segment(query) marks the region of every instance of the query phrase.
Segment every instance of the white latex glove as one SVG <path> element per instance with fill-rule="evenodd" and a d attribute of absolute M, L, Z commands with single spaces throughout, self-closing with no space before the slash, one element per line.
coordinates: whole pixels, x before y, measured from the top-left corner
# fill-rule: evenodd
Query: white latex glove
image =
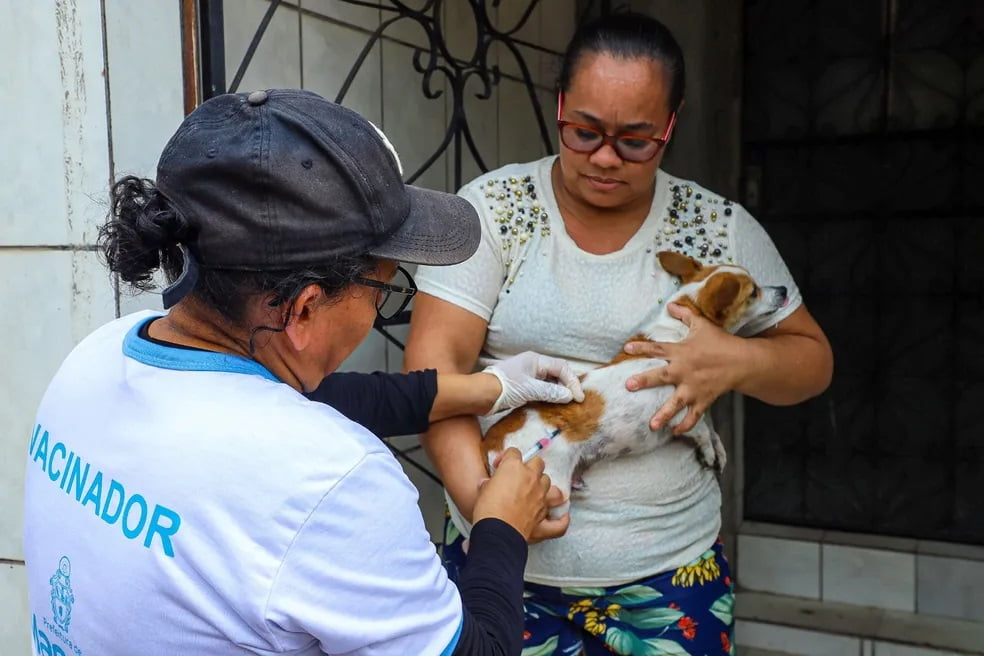
<path fill-rule="evenodd" d="M 565 360 L 547 356 L 531 351 L 526 351 L 485 368 L 482 372 L 496 375 L 502 386 L 502 391 L 487 416 L 519 407 L 531 401 L 544 401 L 554 403 L 580 402 L 584 400 L 584 394 L 578 378 Z M 559 382 L 547 382 L 544 378 L 552 378 Z"/>

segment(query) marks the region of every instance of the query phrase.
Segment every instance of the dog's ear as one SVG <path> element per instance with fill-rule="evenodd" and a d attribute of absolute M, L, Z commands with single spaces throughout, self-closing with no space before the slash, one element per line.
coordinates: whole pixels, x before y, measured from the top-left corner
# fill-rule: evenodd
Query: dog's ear
<path fill-rule="evenodd" d="M 695 259 L 673 251 L 660 251 L 657 255 L 661 266 L 665 271 L 673 275 L 680 277 L 684 283 L 688 282 L 694 278 L 701 270 L 701 264 Z"/>
<path fill-rule="evenodd" d="M 711 277 L 699 292 L 697 302 L 702 314 L 711 321 L 720 326 L 725 326 L 733 313 L 737 299 L 741 291 L 741 283 L 735 276 L 727 273 L 720 273 Z"/>

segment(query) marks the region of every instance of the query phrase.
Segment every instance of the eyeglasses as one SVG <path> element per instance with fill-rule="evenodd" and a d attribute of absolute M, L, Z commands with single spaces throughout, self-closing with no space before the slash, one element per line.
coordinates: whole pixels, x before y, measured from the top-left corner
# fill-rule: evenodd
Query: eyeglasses
<path fill-rule="evenodd" d="M 361 278 L 355 278 L 355 283 L 377 289 L 376 302 L 376 308 L 378 319 L 385 321 L 392 319 L 404 311 L 417 291 L 417 287 L 411 275 L 403 267 L 398 266 L 392 283 L 386 283 L 376 280 Z"/>
<path fill-rule="evenodd" d="M 563 102 L 563 93 L 558 93 L 558 117 L 557 124 L 562 144 L 572 151 L 585 154 L 593 154 L 607 144 L 611 146 L 623 161 L 639 163 L 650 161 L 663 149 L 670 138 L 676 120 L 676 112 L 672 112 L 663 135 L 659 138 L 628 134 L 619 134 L 611 135 L 603 132 L 592 126 L 562 120 Z"/>

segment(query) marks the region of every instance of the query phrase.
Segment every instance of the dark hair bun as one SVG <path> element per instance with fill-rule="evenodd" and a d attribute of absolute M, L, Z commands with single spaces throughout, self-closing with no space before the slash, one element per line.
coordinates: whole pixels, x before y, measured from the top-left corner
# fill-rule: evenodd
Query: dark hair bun
<path fill-rule="evenodd" d="M 156 188 L 153 181 L 125 175 L 112 186 L 110 212 L 107 221 L 99 230 L 98 245 L 110 269 L 135 288 L 146 291 L 153 288 L 153 272 L 162 267 L 170 280 L 175 278 L 180 271 L 182 262 L 178 244 L 192 235 L 191 226 Z"/>

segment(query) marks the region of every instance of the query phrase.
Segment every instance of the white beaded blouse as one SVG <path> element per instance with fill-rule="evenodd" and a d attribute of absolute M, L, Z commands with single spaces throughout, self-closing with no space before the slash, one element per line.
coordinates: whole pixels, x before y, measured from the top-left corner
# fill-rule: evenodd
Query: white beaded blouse
<path fill-rule="evenodd" d="M 790 303 L 766 322 L 745 326 L 742 335 L 754 335 L 787 317 L 803 302 L 793 278 L 765 230 L 741 207 L 693 183 L 659 170 L 651 213 L 622 249 L 601 256 L 581 250 L 567 233 L 553 194 L 550 172 L 556 157 L 552 156 L 533 162 L 508 165 L 471 181 L 458 193 L 475 205 L 483 221 L 483 237 L 478 252 L 464 263 L 448 267 L 418 267 L 416 279 L 420 290 L 470 311 L 489 322 L 479 366 L 528 350 L 568 359 L 581 372 L 608 362 L 658 312 L 678 281 L 660 268 L 656 252 L 671 249 L 694 257 L 705 264 L 732 262 L 745 267 L 761 285 L 786 285 Z M 720 526 L 720 489 L 713 473 L 699 465 L 688 442 L 681 440 L 651 452 L 595 464 L 584 473 L 585 489 L 572 496 L 571 526 L 564 537 L 531 546 L 526 580 L 553 586 L 617 585 L 680 567 L 703 553 L 716 540 Z M 468 525 L 448 500 L 456 526 L 467 535 Z"/>

